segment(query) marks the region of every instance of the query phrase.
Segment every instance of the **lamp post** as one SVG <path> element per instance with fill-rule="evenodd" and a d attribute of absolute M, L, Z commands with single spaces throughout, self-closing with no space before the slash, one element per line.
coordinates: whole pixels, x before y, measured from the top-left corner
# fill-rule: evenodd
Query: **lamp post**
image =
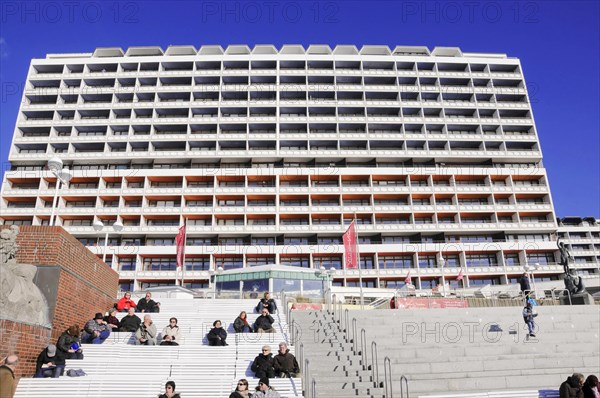
<path fill-rule="evenodd" d="M 63 163 L 61 159 L 54 157 L 49 160 L 47 164 L 49 168 L 56 178 L 55 192 L 54 194 L 50 218 L 49 222 L 49 226 L 54 226 L 55 222 L 55 215 L 57 206 L 59 190 L 62 182 L 62 184 L 67 184 L 72 178 L 72 174 L 67 167 L 63 167 Z"/>
<path fill-rule="evenodd" d="M 331 267 L 328 271 L 324 266 L 322 266 L 316 271 L 316 275 L 324 279 L 323 280 L 323 281 L 327 281 L 327 290 L 329 291 L 329 295 L 331 294 L 332 284 L 333 275 L 335 275 L 336 271 L 335 267 Z M 323 287 L 323 295 L 325 295 L 325 290 Z"/>
<path fill-rule="evenodd" d="M 105 241 L 103 253 L 103 261 L 106 262 L 106 258 L 108 247 L 108 242 L 109 230 L 107 229 L 105 236 Z M 104 226 L 103 222 L 99 220 L 95 220 L 93 224 L 93 227 L 96 232 L 99 232 L 103 230 Z M 114 232 L 118 233 L 123 230 L 124 226 L 121 222 L 117 220 L 112 226 L 114 231 Z"/>
<path fill-rule="evenodd" d="M 538 269 L 539 269 L 540 265 L 539 263 L 534 263 L 533 265 L 527 264 L 524 265 L 524 269 L 527 273 L 527 276 L 530 283 L 530 285 L 533 289 L 534 296 L 537 300 L 537 294 L 536 290 L 535 281 L 534 271 Z"/>
<path fill-rule="evenodd" d="M 217 275 L 223 274 L 222 273 L 224 269 L 220 266 L 215 270 L 211 270 L 210 273 L 212 279 L 213 287 L 213 299 L 216 299 L 216 279 Z"/>

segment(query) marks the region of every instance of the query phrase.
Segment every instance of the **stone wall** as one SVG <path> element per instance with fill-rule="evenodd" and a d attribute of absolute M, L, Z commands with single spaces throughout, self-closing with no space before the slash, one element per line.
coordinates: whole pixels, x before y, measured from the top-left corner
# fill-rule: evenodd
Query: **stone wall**
<path fill-rule="evenodd" d="M 59 335 L 71 325 L 76 324 L 81 328 L 86 321 L 92 318 L 96 312 L 105 312 L 115 303 L 118 286 L 118 274 L 92 253 L 75 238 L 60 227 L 22 226 L 17 239 L 18 248 L 17 263 L 33 264 L 39 267 L 52 267 L 60 270 L 54 315 L 51 321 L 52 329 L 36 325 L 29 325 L 9 320 L 3 320 L 0 324 L 0 334 L 1 338 L 0 353 L 1 358 L 12 352 L 18 353 L 21 359 L 17 371 L 18 375 L 31 376 L 35 368 L 35 362 L 38 354 L 48 343 L 55 343 Z"/>

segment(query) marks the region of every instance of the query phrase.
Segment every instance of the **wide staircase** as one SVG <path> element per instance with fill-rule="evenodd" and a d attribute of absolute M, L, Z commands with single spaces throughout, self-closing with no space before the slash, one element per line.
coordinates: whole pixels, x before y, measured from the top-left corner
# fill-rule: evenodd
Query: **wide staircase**
<path fill-rule="evenodd" d="M 133 333 L 113 333 L 102 345 L 84 345 L 84 360 L 67 360 L 66 369 L 83 369 L 88 376 L 37 379 L 21 378 L 15 398 L 70 397 L 74 398 L 113 397 L 123 396 L 138 397 L 155 397 L 164 391 L 164 383 L 169 380 L 176 382 L 176 391 L 185 398 L 200 397 L 212 398 L 227 397 L 235 389 L 238 379 L 247 378 L 252 391 L 258 382 L 250 368 L 253 359 L 261 352 L 262 345 L 270 345 L 275 356 L 280 342 L 288 342 L 290 350 L 294 354 L 295 347 L 289 343 L 285 310 L 274 314 L 276 334 L 236 334 L 233 329 L 233 321 L 241 311 L 247 311 L 249 322 L 253 322 L 258 315 L 252 312 L 258 300 L 240 300 L 160 299 L 162 312 L 151 314 L 160 336 L 162 330 L 173 316 L 177 318 L 183 339 L 180 346 L 134 346 Z M 271 379 L 270 384 L 284 397 L 302 397 L 301 379 L 297 378 Z M 208 347 L 206 334 L 218 318 L 228 332 L 227 347 Z"/>
<path fill-rule="evenodd" d="M 294 339 L 306 370 L 307 397 L 392 397 L 425 396 L 448 397 L 527 397 L 552 396 L 562 381 L 575 371 L 587 375 L 600 373 L 600 306 L 586 306 L 559 306 L 537 307 L 538 311 L 536 337 L 529 337 L 519 307 L 422 309 L 418 310 L 312 311 L 293 311 Z"/>

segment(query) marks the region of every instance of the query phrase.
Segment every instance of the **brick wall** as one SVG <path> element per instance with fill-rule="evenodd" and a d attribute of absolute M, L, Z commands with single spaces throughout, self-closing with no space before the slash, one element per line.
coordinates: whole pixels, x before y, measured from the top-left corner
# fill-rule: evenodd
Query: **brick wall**
<path fill-rule="evenodd" d="M 32 264 L 40 266 L 59 266 L 60 272 L 56 305 L 51 330 L 39 326 L 20 324 L 7 320 L 2 321 L 0 328 L 1 339 L 0 352 L 1 358 L 10 353 L 17 352 L 21 359 L 17 371 L 18 375 L 32 376 L 35 367 L 35 361 L 40 351 L 50 342 L 55 343 L 59 335 L 71 325 L 76 324 L 82 327 L 85 322 L 93 317 L 96 312 L 105 312 L 115 303 L 118 286 L 118 274 L 92 253 L 75 238 L 60 227 L 28 226 L 21 226 L 17 241 L 19 248 L 17 259 L 18 263 Z"/>

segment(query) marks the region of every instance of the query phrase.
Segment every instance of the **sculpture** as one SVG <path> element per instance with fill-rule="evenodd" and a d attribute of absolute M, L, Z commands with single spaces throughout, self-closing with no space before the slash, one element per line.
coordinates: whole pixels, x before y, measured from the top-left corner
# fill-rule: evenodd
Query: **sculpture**
<path fill-rule="evenodd" d="M 561 258 L 559 264 L 563 265 L 565 275 L 568 275 L 570 270 L 569 265 L 569 261 L 574 261 L 573 257 L 559 237 L 557 240 L 557 245 L 560 252 Z"/>
<path fill-rule="evenodd" d="M 37 271 L 37 267 L 29 264 L 18 264 L 16 260 L 18 249 L 16 239 L 20 229 L 14 225 L 7 229 L 3 229 L 0 233 L 0 313 L 4 319 L 9 319 L 21 322 L 40 325 L 49 325 L 48 306 L 46 298 L 33 281 Z"/>

